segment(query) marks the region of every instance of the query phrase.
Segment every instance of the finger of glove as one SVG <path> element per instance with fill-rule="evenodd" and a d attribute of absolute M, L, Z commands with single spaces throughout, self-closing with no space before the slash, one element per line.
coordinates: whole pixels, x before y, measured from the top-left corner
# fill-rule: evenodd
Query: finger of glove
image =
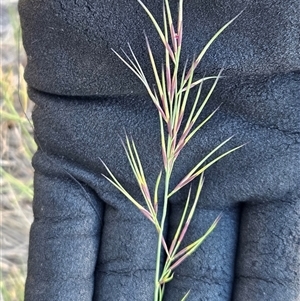
<path fill-rule="evenodd" d="M 294 301 L 299 300 L 300 294 L 300 250 L 299 243 L 300 221 L 299 215 L 300 209 L 300 200 L 288 202 L 277 202 L 265 204 L 248 204 L 244 206 L 242 214 L 237 260 L 236 275 L 233 300 L 257 301 L 272 300 L 276 301 L 287 300 Z"/>
<path fill-rule="evenodd" d="M 100 253 L 96 269 L 95 290 L 94 301 L 111 300 L 118 300 L 147 301 L 153 299 L 157 241 L 157 234 L 154 225 L 136 208 L 127 200 L 127 206 L 122 210 L 116 208 L 109 205 L 105 207 L 104 223 L 102 233 Z M 125 200 L 120 200 L 121 204 Z"/>
<path fill-rule="evenodd" d="M 100 220 L 101 205 L 95 194 L 73 180 L 60 166 L 59 162 L 49 158 L 43 152 L 39 151 L 34 158 L 35 175 L 33 208 L 34 212 L 34 221 L 31 228 L 27 279 L 25 301 L 45 301 L 52 300 L 61 301 L 70 300 L 75 301 L 92 300 L 94 285 L 94 272 L 98 251 L 100 232 Z M 98 215 L 95 210 L 96 206 L 98 210 Z"/>
<path fill-rule="evenodd" d="M 221 219 L 213 231 L 193 254 L 180 264 L 174 271 L 174 277 L 172 281 L 166 285 L 166 300 L 180 300 L 190 290 L 188 300 L 193 301 L 206 300 L 223 301 L 231 299 L 232 289 L 234 277 L 234 268 L 238 231 L 239 212 L 236 208 L 231 210 L 224 211 Z M 200 238 L 208 229 L 220 213 L 220 210 L 208 210 L 198 208 L 195 213 L 192 221 L 185 235 L 182 246 L 179 250 Z M 177 227 L 180 215 L 183 208 L 177 205 L 173 205 L 170 210 L 169 233 L 174 232 Z"/>

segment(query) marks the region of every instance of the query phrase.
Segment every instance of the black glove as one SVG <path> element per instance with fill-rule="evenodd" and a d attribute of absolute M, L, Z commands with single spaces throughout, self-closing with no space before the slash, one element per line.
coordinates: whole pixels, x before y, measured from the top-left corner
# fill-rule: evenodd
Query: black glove
<path fill-rule="evenodd" d="M 150 187 L 153 192 L 156 178 L 162 167 L 158 117 L 154 106 L 141 85 L 110 49 L 118 50 L 130 42 L 147 75 L 151 79 L 149 63 L 144 45 L 143 30 L 147 30 L 155 54 L 158 58 L 162 47 L 147 17 L 136 1 L 45 1 L 21 0 L 19 6 L 23 31 L 23 39 L 28 58 L 25 76 L 29 86 L 29 95 L 36 105 L 33 114 L 36 140 L 39 147 L 33 159 L 35 174 L 34 221 L 31 231 L 25 301 L 92 301 L 114 300 L 147 301 L 153 299 L 157 234 L 153 225 L 119 192 L 100 174 L 107 173 L 100 159 L 104 161 L 121 183 L 135 196 L 139 197 L 139 191 L 120 140 L 125 130 L 136 142 Z M 299 300 L 299 276 L 299 211 L 300 155 L 299 138 L 300 61 L 298 40 L 300 21 L 298 0 L 273 1 L 267 0 L 262 3 L 250 1 L 244 13 L 217 41 L 204 59 L 198 73 L 214 74 L 225 65 L 227 77 L 221 80 L 204 113 L 204 117 L 221 103 L 226 102 L 214 117 L 185 148 L 175 167 L 171 185 L 175 185 L 192 167 L 217 145 L 233 134 L 238 134 L 228 143 L 227 148 L 249 142 L 246 146 L 223 159 L 208 170 L 200 200 L 193 222 L 185 238 L 187 243 L 203 234 L 221 211 L 223 216 L 216 229 L 192 256 L 175 270 L 174 280 L 166 286 L 165 301 L 180 300 L 187 291 L 191 290 L 188 300 L 235 301 L 265 301 Z M 244 8 L 238 0 L 217 2 L 192 0 L 185 4 L 185 28 L 186 44 L 182 57 L 190 56 L 199 51 L 216 31 Z M 167 240 L 171 239 L 183 209 L 187 191 L 185 189 L 172 197 L 168 214 Z M 161 8 L 157 1 L 144 1 L 159 19 Z"/>

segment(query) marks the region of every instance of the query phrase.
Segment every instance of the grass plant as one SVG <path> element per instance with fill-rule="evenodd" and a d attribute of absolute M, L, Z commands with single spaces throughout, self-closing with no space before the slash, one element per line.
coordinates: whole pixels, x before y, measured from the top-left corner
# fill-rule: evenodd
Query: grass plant
<path fill-rule="evenodd" d="M 31 158 L 36 148 L 32 133 L 32 127 L 27 117 L 31 115 L 33 104 L 28 98 L 26 88 L 26 84 L 22 76 L 23 72 L 23 64 L 24 52 L 20 44 L 20 29 L 16 6 L 12 5 L 8 7 L 10 18 L 10 27 L 13 29 L 12 36 L 8 35 L 6 39 L 1 46 L 3 52 L 7 51 L 9 56 L 14 57 L 14 59 L 9 59 L 9 63 L 3 64 L 0 70 L 0 117 L 1 133 L 0 138 L 1 152 L 0 171 L 1 203 L 0 209 L 1 213 L 1 254 L 0 301 L 20 301 L 24 300 L 24 289 L 28 244 L 28 237 L 29 229 L 32 219 L 31 201 L 33 194 L 33 170 L 31 164 Z"/>
<path fill-rule="evenodd" d="M 1 251 L 2 255 L 1 262 L 0 299 L 4 301 L 22 301 L 24 297 L 24 287 L 26 270 L 25 265 L 27 259 L 28 239 L 29 228 L 32 220 L 31 205 L 31 201 L 33 197 L 33 170 L 31 166 L 31 159 L 36 147 L 32 135 L 32 129 L 26 114 L 29 116 L 33 105 L 27 97 L 25 81 L 21 79 L 18 85 L 18 72 L 23 75 L 23 68 L 20 64 L 16 73 L 11 67 L 2 73 L 0 82 L 1 90 L 0 121 L 1 119 L 1 163 L 0 167 L 1 189 Z"/>
<path fill-rule="evenodd" d="M 216 155 L 217 151 L 233 138 L 231 136 L 213 149 L 188 172 L 174 188 L 170 186 L 173 168 L 182 150 L 193 137 L 213 116 L 217 110 L 214 111 L 207 117 L 200 121 L 201 114 L 216 86 L 221 74 L 195 79 L 195 71 L 208 49 L 217 38 L 237 17 L 228 22 L 212 37 L 200 53 L 188 64 L 187 61 L 181 69 L 181 52 L 183 40 L 183 0 L 179 0 L 178 5 L 177 24 L 175 24 L 168 0 L 163 0 L 163 27 L 159 25 L 153 15 L 141 0 L 137 0 L 151 20 L 165 49 L 164 62 L 160 71 L 155 60 L 148 37 L 145 33 L 146 44 L 150 62 L 155 80 L 155 87 L 149 83 L 133 50 L 128 43 L 129 55 L 122 49 L 123 55 L 113 50 L 124 63 L 139 79 L 145 87 L 150 98 L 157 109 L 160 125 L 162 159 L 163 165 L 161 171 L 158 175 L 154 191 L 150 193 L 141 160 L 134 140 L 126 135 L 123 144 L 128 160 L 144 199 L 144 204 L 131 196 L 130 192 L 126 190 L 103 161 L 108 174 L 103 176 L 131 201 L 154 226 L 158 234 L 156 256 L 156 269 L 154 283 L 154 301 L 163 301 L 165 287 L 168 282 L 172 281 L 176 267 L 182 263 L 185 259 L 193 254 L 215 228 L 221 217 L 219 214 L 204 235 L 184 248 L 181 248 L 182 242 L 193 218 L 204 182 L 204 171 L 219 160 L 241 147 L 241 146 L 226 151 L 220 155 Z M 198 178 L 198 183 L 195 196 L 192 200 L 191 187 L 187 196 L 185 206 L 176 232 L 170 245 L 167 244 L 163 234 L 166 233 L 165 225 L 170 197 Z M 210 89 L 202 102 L 200 100 L 203 83 L 207 81 L 213 81 Z M 164 194 L 163 199 L 159 199 L 158 190 L 163 184 Z M 196 97 L 191 97 L 191 89 L 197 89 Z M 191 111 L 186 110 L 188 101 L 192 103 Z M 162 212 L 158 212 L 159 204 L 163 204 Z M 161 258 L 166 258 L 162 268 L 161 266 Z M 189 292 L 181 300 L 187 300 Z"/>

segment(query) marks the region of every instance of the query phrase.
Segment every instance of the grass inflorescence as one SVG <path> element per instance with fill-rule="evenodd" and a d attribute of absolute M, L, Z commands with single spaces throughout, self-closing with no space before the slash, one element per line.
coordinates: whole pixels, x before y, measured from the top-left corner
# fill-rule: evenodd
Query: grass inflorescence
<path fill-rule="evenodd" d="M 161 146 L 163 167 L 158 175 L 153 195 L 149 190 L 149 186 L 145 177 L 143 167 L 134 140 L 126 136 L 123 146 L 129 162 L 145 201 L 145 205 L 133 198 L 130 194 L 120 183 L 105 164 L 109 176 L 105 176 L 115 187 L 127 197 L 156 228 L 158 235 L 155 281 L 154 301 L 163 300 L 165 285 L 172 280 L 175 268 L 195 251 L 215 228 L 221 216 L 217 216 L 215 220 L 200 238 L 181 249 L 182 242 L 193 218 L 204 182 L 204 171 L 216 162 L 242 146 L 231 149 L 216 157 L 213 157 L 219 149 L 223 147 L 233 137 L 230 137 L 213 149 L 188 172 L 175 187 L 170 187 L 170 182 L 174 165 L 182 150 L 193 137 L 216 113 L 217 109 L 204 119 L 200 120 L 201 114 L 216 86 L 221 74 L 195 79 L 195 71 L 208 49 L 221 33 L 234 21 L 236 17 L 223 26 L 209 41 L 200 53 L 188 64 L 187 61 L 181 69 L 181 52 L 183 40 L 183 0 L 179 0 L 178 5 L 177 24 L 175 25 L 168 0 L 163 1 L 163 26 L 160 27 L 153 15 L 142 1 L 137 0 L 151 20 L 165 49 L 164 62 L 161 68 L 157 66 L 148 37 L 145 35 L 147 50 L 155 81 L 155 88 L 149 83 L 133 50 L 128 43 L 129 55 L 122 49 L 123 55 L 113 50 L 124 63 L 139 79 L 145 87 L 150 98 L 157 109 L 160 123 Z M 199 177 L 195 195 L 192 200 L 190 188 L 178 227 L 170 246 L 168 246 L 164 237 L 167 212 L 170 197 Z M 200 100 L 204 81 L 213 81 L 212 86 L 202 102 Z M 158 191 L 161 184 L 164 188 L 164 199 L 158 199 Z M 162 212 L 158 212 L 158 203 L 163 203 Z M 197 89 L 196 97 L 192 97 L 191 89 Z M 188 101 L 192 103 L 191 111 L 186 109 Z M 161 260 L 164 256 L 166 259 L 161 269 Z M 181 299 L 186 301 L 189 292 Z"/>

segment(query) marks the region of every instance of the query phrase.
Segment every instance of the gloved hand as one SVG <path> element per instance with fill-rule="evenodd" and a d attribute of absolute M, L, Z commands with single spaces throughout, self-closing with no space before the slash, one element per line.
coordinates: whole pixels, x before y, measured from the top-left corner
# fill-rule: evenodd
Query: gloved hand
<path fill-rule="evenodd" d="M 117 51 L 129 41 L 149 78 L 151 72 L 144 46 L 143 30 L 147 29 L 156 56 L 162 51 L 147 17 L 136 1 L 46 1 L 20 0 L 19 6 L 23 32 L 23 39 L 28 58 L 25 76 L 29 86 L 29 96 L 36 104 L 33 114 L 36 140 L 40 146 L 32 161 L 35 171 L 34 221 L 31 230 L 25 301 L 89 301 L 116 300 L 147 301 L 153 299 L 157 234 L 153 225 L 120 193 L 101 174 L 106 172 L 100 158 L 104 161 L 121 183 L 138 199 L 140 194 L 119 137 L 124 137 L 124 130 L 135 139 L 151 191 L 162 165 L 158 119 L 156 110 L 142 86 L 112 52 L 111 47 Z M 221 211 L 223 216 L 217 227 L 195 254 L 177 268 L 173 281 L 166 286 L 165 301 L 180 300 L 187 291 L 191 290 L 188 300 L 236 301 L 299 300 L 299 208 L 300 159 L 299 134 L 300 59 L 296 37 L 300 27 L 300 18 L 295 7 L 299 6 L 297 0 L 280 1 L 266 0 L 263 4 L 251 0 L 241 18 L 226 31 L 207 54 L 199 71 L 213 72 L 226 65 L 228 77 L 221 80 L 203 115 L 206 116 L 222 102 L 226 102 L 214 117 L 185 148 L 176 164 L 171 185 L 175 185 L 187 172 L 215 146 L 233 134 L 238 135 L 228 144 L 228 148 L 247 142 L 246 146 L 217 163 L 207 171 L 204 186 L 194 219 L 185 238 L 189 243 L 203 234 Z M 183 51 L 183 58 L 198 51 L 217 30 L 243 8 L 238 0 L 216 2 L 195 0 L 185 3 L 186 47 Z M 168 211 L 167 241 L 175 230 L 187 196 L 184 189 L 172 198 Z M 148 0 L 144 2 L 159 18 L 161 9 L 157 2 Z"/>

